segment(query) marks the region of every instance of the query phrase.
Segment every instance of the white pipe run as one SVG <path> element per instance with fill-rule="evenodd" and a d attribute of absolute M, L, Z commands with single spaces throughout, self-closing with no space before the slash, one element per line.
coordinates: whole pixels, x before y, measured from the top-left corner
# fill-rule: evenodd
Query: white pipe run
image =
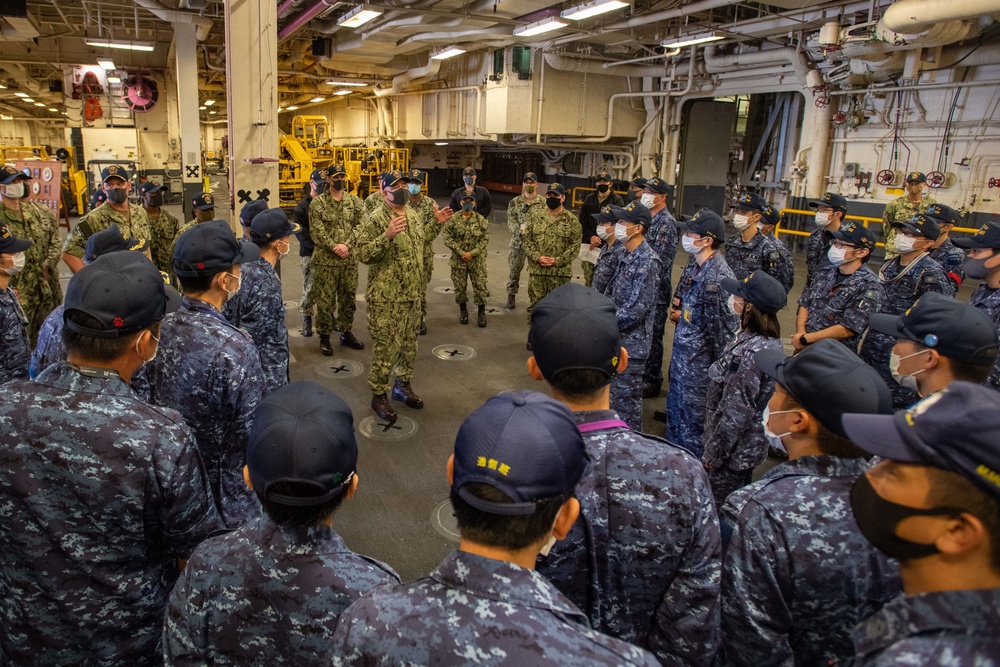
<path fill-rule="evenodd" d="M 441 59 L 430 59 L 427 65 L 423 67 L 413 68 L 405 72 L 394 77 L 390 88 L 374 89 L 374 94 L 378 97 L 383 97 L 398 94 L 403 86 L 414 81 L 436 75 L 441 67 Z"/>
<path fill-rule="evenodd" d="M 602 32 L 607 32 L 639 27 L 648 27 L 656 23 L 660 23 L 675 18 L 686 16 L 700 12 L 736 4 L 740 0 L 702 0 L 671 9 L 633 17 L 625 21 L 607 25 L 602 28 Z"/>
<path fill-rule="evenodd" d="M 921 33 L 941 23 L 971 19 L 1000 12 L 1000 0 L 899 0 L 887 8 L 881 19 L 880 24 L 890 31 L 906 35 Z"/>
<path fill-rule="evenodd" d="M 786 63 L 791 65 L 800 81 L 805 85 L 810 70 L 814 68 L 805 53 L 800 51 L 793 47 L 787 47 L 724 55 L 719 55 L 716 45 L 711 45 L 705 48 L 704 56 L 706 69 L 710 73 L 720 73 L 739 69 Z"/>
<path fill-rule="evenodd" d="M 156 0 L 134 0 L 134 4 L 144 8 L 158 18 L 167 22 L 192 24 L 196 25 L 196 36 L 198 41 L 206 41 L 212 26 L 212 20 L 196 13 L 180 11 L 166 7 Z"/>

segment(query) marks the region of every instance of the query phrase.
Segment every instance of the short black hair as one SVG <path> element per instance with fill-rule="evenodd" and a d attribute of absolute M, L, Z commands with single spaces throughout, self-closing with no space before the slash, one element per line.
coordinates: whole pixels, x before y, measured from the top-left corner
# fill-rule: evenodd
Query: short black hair
<path fill-rule="evenodd" d="M 548 382 L 556 389 L 567 398 L 576 402 L 583 402 L 587 399 L 594 398 L 603 388 L 611 383 L 612 378 L 608 378 L 606 373 L 598 370 L 586 369 L 569 369 L 557 371 L 552 378 L 547 378 Z"/>
<path fill-rule="evenodd" d="M 984 384 L 990 376 L 995 364 L 998 354 L 997 348 L 991 348 L 984 350 L 981 354 L 984 361 L 989 360 L 989 364 L 974 364 L 957 360 L 953 358 L 947 358 L 952 374 L 956 380 L 970 382 L 976 384 Z"/>
<path fill-rule="evenodd" d="M 724 243 L 724 239 L 717 239 L 710 237 L 705 238 L 712 238 L 711 245 L 711 250 L 717 250 L 722 247 Z"/>
<path fill-rule="evenodd" d="M 116 338 L 96 338 L 75 331 L 68 326 L 64 326 L 61 333 L 62 342 L 68 354 L 80 357 L 88 361 L 109 363 L 123 356 L 134 344 L 137 337 L 142 331 L 127 336 Z M 83 327 L 94 329 L 100 329 L 104 326 L 99 320 L 79 310 L 68 310 L 63 313 L 65 318 Z M 156 336 L 159 332 L 159 321 L 148 327 Z"/>
<path fill-rule="evenodd" d="M 268 500 L 263 495 L 258 494 L 263 510 L 272 521 L 280 526 L 297 527 L 306 527 L 324 522 L 336 512 L 346 496 L 347 485 L 340 494 L 322 504 L 310 506 L 294 506 L 282 504 Z M 276 482 L 268 487 L 269 491 L 283 495 L 304 497 L 317 495 L 316 487 L 295 482 L 288 481 Z"/>
<path fill-rule="evenodd" d="M 817 446 L 824 455 L 846 458 L 870 458 L 870 454 L 861 449 L 845 436 L 836 433 L 831 430 L 810 413 L 811 417 L 816 421 L 818 427 L 817 440 Z M 798 408 L 808 413 L 810 412 L 803 406 L 786 390 L 787 399 L 782 409 L 791 409 Z"/>
<path fill-rule="evenodd" d="M 958 507 L 975 516 L 983 523 L 990 542 L 990 565 L 996 574 L 1000 574 L 1000 501 L 986 493 L 962 475 L 937 468 L 928 467 L 931 486 L 928 499 L 935 507 Z"/>
<path fill-rule="evenodd" d="M 213 281 L 219 273 L 231 273 L 233 265 L 210 275 L 188 276 L 177 276 L 184 294 L 197 294 L 207 292 L 211 287 Z"/>
<path fill-rule="evenodd" d="M 560 509 L 569 497 L 563 496 L 537 501 L 536 511 L 529 515 L 503 515 L 487 513 L 474 507 L 461 498 L 456 490 L 452 489 L 450 499 L 462 538 L 478 544 L 513 551 L 519 551 L 539 542 L 546 537 L 551 529 Z M 476 497 L 493 503 L 512 503 L 511 499 L 503 492 L 487 484 L 470 482 L 461 487 Z"/>

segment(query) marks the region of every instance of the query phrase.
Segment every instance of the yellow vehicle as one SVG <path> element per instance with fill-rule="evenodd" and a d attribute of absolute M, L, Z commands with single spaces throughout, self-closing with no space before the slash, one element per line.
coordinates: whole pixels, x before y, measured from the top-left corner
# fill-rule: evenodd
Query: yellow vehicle
<path fill-rule="evenodd" d="M 55 156 L 65 164 L 62 183 L 64 207 L 67 207 L 67 193 L 71 201 L 75 202 L 77 215 L 82 215 L 86 212 L 88 203 L 88 182 L 86 170 L 76 169 L 76 162 L 75 147 L 58 148 Z"/>

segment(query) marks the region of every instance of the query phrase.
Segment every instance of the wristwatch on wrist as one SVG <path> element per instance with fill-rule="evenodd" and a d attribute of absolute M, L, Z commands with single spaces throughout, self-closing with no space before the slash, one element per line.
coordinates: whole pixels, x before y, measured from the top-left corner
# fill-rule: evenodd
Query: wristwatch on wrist
<path fill-rule="evenodd" d="M 799 338 L 799 341 L 802 346 L 807 346 L 810 344 L 806 338 L 806 334 L 802 334 Z"/>

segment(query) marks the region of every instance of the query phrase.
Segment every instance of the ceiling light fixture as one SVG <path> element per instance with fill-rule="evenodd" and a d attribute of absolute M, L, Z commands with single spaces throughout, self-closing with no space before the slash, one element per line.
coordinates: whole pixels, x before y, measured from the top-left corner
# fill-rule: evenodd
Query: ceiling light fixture
<path fill-rule="evenodd" d="M 48 109 L 51 113 L 52 112 L 58 113 L 59 111 L 58 109 L 53 107 L 49 107 Z"/>
<path fill-rule="evenodd" d="M 87 40 L 85 43 L 90 46 L 127 50 L 152 52 L 155 48 L 153 44 L 141 42 L 102 40 Z"/>
<path fill-rule="evenodd" d="M 214 105 L 217 101 L 213 99 L 209 99 L 204 101 L 204 106 L 208 107 Z"/>
<path fill-rule="evenodd" d="M 443 60 L 465 53 L 465 50 L 456 46 L 451 46 L 443 49 L 430 55 L 430 59 Z"/>
<path fill-rule="evenodd" d="M 315 97 L 310 100 L 311 103 L 318 103 L 322 102 L 326 100 L 326 97 L 320 96 L 316 97 Z"/>
<path fill-rule="evenodd" d="M 211 111 L 209 111 L 209 115 L 217 115 L 217 111 L 213 110 Z"/>
<path fill-rule="evenodd" d="M 117 69 L 113 61 L 109 59 L 105 58 L 98 58 L 97 61 L 98 66 L 99 66 L 106 70 L 112 70 Z"/>
<path fill-rule="evenodd" d="M 344 27 L 357 28 L 382 15 L 382 11 L 376 9 L 365 5 L 360 5 L 338 19 L 337 24 Z"/>
<path fill-rule="evenodd" d="M 46 104 L 42 102 L 35 102 L 34 104 L 35 106 L 44 107 L 46 106 Z"/>
<path fill-rule="evenodd" d="M 663 40 L 660 45 L 668 48 L 677 49 L 689 46 L 721 40 L 727 37 L 726 33 L 712 32 L 704 33 L 674 38 Z"/>
<path fill-rule="evenodd" d="M 15 92 L 14 95 L 20 98 L 27 98 L 30 96 L 29 95 L 23 92 Z"/>
<path fill-rule="evenodd" d="M 0 114 L 0 120 L 13 120 L 13 116 L 12 115 L 4 114 Z"/>
<path fill-rule="evenodd" d="M 354 91 L 348 90 L 340 90 L 333 93 L 333 94 L 338 96 L 342 96 L 351 94 Z"/>
<path fill-rule="evenodd" d="M 284 110 L 289 111 L 293 111 L 298 109 L 298 106 L 292 105 L 293 106 L 289 106 Z"/>
<path fill-rule="evenodd" d="M 207 106 L 202 105 L 202 106 L 199 107 L 199 110 L 203 110 L 201 111 L 207 110 Z"/>
<path fill-rule="evenodd" d="M 24 97 L 23 100 L 26 103 L 35 103 L 35 100 L 32 98 L 28 97 Z"/>
<path fill-rule="evenodd" d="M 513 36 L 524 37 L 530 37 L 566 27 L 569 24 L 553 16 L 522 26 L 517 27 L 513 31 Z"/>
<path fill-rule="evenodd" d="M 629 6 L 628 3 L 617 0 L 594 0 L 593 2 L 589 2 L 566 10 L 561 13 L 561 17 L 572 20 L 582 20 L 622 8 Z"/>
<path fill-rule="evenodd" d="M 107 80 L 109 84 L 119 84 L 121 83 L 121 79 L 120 77 L 115 75 L 107 76 Z"/>
<path fill-rule="evenodd" d="M 366 82 L 352 81 L 330 80 L 325 82 L 326 85 L 334 86 L 338 86 L 361 87 L 370 85 Z"/>
<path fill-rule="evenodd" d="M 448 142 L 435 142 L 435 144 L 433 145 L 440 146 L 444 146 L 448 145 Z"/>

